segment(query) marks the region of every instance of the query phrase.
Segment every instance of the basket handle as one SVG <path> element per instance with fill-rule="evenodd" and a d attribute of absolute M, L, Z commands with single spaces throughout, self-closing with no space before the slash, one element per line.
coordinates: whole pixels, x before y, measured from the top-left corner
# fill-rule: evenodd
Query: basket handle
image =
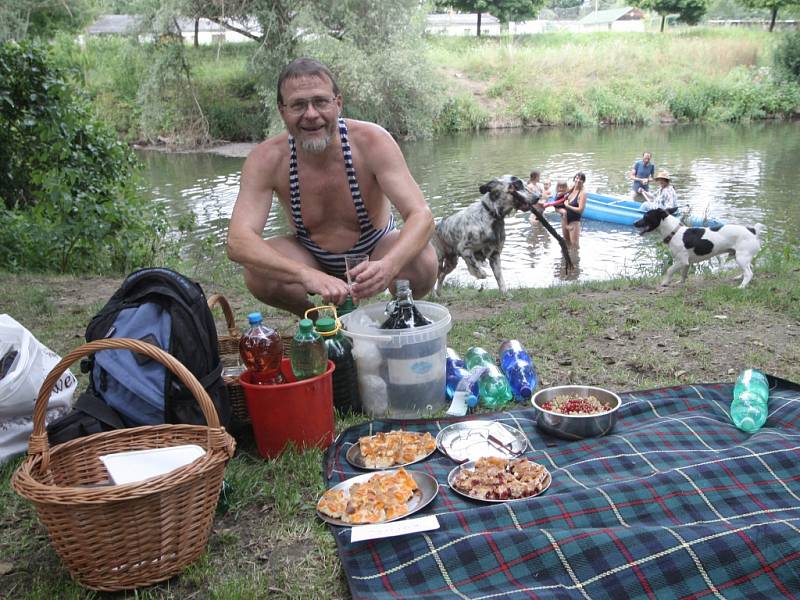
<path fill-rule="evenodd" d="M 217 293 L 208 298 L 207 302 L 209 309 L 213 309 L 215 306 L 219 305 L 222 309 L 226 320 L 226 324 L 228 328 L 229 335 L 232 337 L 240 337 L 240 332 L 236 326 L 234 316 L 230 304 L 224 295 Z"/>
<path fill-rule="evenodd" d="M 126 338 L 110 338 L 96 340 L 78 347 L 63 357 L 52 369 L 43 382 L 36 400 L 33 413 L 33 432 L 30 437 L 28 455 L 33 457 L 42 454 L 42 468 L 46 469 L 49 464 L 49 441 L 45 427 L 45 419 L 49 398 L 53 387 L 67 368 L 77 360 L 101 350 L 113 349 L 128 350 L 142 354 L 160 363 L 176 375 L 181 382 L 185 384 L 198 402 L 208 425 L 214 432 L 209 432 L 209 447 L 214 450 L 225 446 L 224 428 L 221 427 L 216 410 L 208 394 L 192 373 L 176 358 L 154 345 L 138 340 Z"/>

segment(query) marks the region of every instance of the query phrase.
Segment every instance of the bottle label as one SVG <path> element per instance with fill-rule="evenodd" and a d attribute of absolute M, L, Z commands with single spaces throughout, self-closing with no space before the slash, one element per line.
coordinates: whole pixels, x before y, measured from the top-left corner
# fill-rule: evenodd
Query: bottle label
<path fill-rule="evenodd" d="M 439 353 L 421 357 L 416 357 L 407 359 L 393 358 L 387 360 L 388 375 L 388 379 L 391 384 L 400 385 L 409 385 L 425 383 L 436 381 L 443 374 L 435 367 L 441 363 L 441 357 Z"/>

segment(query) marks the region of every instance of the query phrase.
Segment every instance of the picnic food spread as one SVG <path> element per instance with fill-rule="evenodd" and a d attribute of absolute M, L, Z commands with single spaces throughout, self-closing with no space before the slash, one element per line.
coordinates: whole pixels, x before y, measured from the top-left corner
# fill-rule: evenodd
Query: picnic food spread
<path fill-rule="evenodd" d="M 328 489 L 318 503 L 316 508 L 327 516 L 352 524 L 378 523 L 409 513 L 409 502 L 413 497 L 418 488 L 416 481 L 405 469 L 401 468 L 397 471 L 386 473 L 378 473 L 369 478 L 365 483 L 354 483 L 347 491 L 340 489 Z"/>
<path fill-rule="evenodd" d="M 359 438 L 360 450 L 365 466 L 369 468 L 384 468 L 396 465 L 404 465 L 418 461 L 430 454 L 435 448 L 435 441 L 429 432 L 420 433 L 398 430 Z"/>
<path fill-rule="evenodd" d="M 451 483 L 457 490 L 471 497 L 488 500 L 504 500 L 525 498 L 538 494 L 545 488 L 549 474 L 546 468 L 525 458 L 519 458 L 511 460 L 495 457 L 486 457 L 476 460 L 474 469 L 461 468 Z"/>
<path fill-rule="evenodd" d="M 586 397 L 566 395 L 560 395 L 550 400 L 539 403 L 542 409 L 566 415 L 589 415 L 602 413 L 607 411 L 611 408 L 592 395 Z"/>

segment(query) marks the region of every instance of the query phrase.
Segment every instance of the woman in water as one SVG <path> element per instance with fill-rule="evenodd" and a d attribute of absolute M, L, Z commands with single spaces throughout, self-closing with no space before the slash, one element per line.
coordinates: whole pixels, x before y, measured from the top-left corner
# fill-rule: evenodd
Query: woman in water
<path fill-rule="evenodd" d="M 563 204 L 557 208 L 562 220 L 562 233 L 567 245 L 576 249 L 579 247 L 580 225 L 580 221 L 585 208 L 587 195 L 584 186 L 586 179 L 584 172 L 579 172 L 574 176 L 572 188 L 569 191 Z"/>

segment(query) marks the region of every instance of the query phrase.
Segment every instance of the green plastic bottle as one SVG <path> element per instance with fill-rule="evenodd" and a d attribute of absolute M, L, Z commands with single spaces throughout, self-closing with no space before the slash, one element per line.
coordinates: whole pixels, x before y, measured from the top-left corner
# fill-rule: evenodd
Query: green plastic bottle
<path fill-rule="evenodd" d="M 311 319 L 300 319 L 298 326 L 298 330 L 293 338 L 290 353 L 290 360 L 293 374 L 298 381 L 323 374 L 327 366 L 327 351 L 323 339 L 315 330 Z"/>
<path fill-rule="evenodd" d="M 353 311 L 356 307 L 353 301 L 352 296 L 348 294 L 343 304 L 337 307 L 337 312 L 338 316 L 342 316 L 348 314 Z"/>
<path fill-rule="evenodd" d="M 479 347 L 470 347 L 464 357 L 467 368 L 471 370 L 480 367 L 485 368 L 478 381 L 480 401 L 483 406 L 491 410 L 500 410 L 514 397 L 507 379 L 497 366 L 496 362 L 489 352 Z"/>

